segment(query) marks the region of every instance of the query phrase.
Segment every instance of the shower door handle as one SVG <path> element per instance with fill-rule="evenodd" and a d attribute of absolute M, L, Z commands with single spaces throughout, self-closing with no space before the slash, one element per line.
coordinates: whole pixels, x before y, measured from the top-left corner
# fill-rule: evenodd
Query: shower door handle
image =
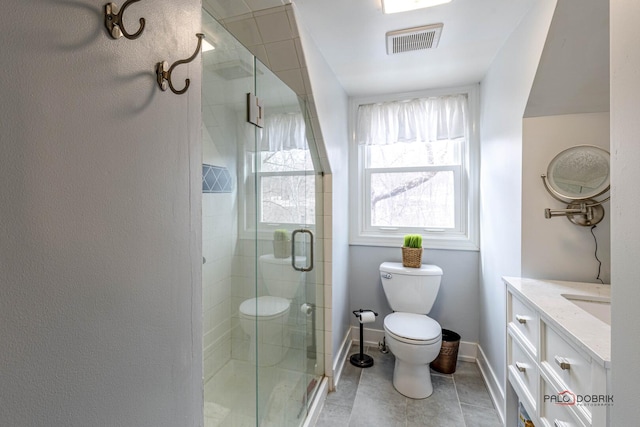
<path fill-rule="evenodd" d="M 295 270 L 303 272 L 307 272 L 313 270 L 314 264 L 314 236 L 312 231 L 308 229 L 297 229 L 292 232 L 291 238 L 292 254 L 291 258 L 292 260 L 292 266 Z M 309 234 L 310 238 L 310 256 L 309 265 L 305 267 L 298 267 L 296 264 L 296 252 L 295 248 L 296 242 L 295 237 L 297 233 L 304 233 Z"/>

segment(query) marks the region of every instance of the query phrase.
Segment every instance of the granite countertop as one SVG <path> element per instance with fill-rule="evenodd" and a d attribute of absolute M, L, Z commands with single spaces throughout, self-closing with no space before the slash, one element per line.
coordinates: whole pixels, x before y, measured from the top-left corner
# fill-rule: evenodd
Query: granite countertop
<path fill-rule="evenodd" d="M 525 299 L 540 312 L 540 316 L 549 324 L 564 332 L 572 341 L 574 345 L 587 353 L 598 363 L 609 370 L 611 363 L 611 326 L 583 310 L 570 301 L 564 298 L 561 294 L 568 294 L 610 298 L 610 285 L 578 282 L 543 280 L 514 277 L 502 277 L 509 290 Z"/>

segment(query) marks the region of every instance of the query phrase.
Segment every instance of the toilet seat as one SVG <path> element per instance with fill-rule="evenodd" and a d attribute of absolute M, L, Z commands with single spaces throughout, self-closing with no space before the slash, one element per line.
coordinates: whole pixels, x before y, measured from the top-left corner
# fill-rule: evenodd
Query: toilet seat
<path fill-rule="evenodd" d="M 262 320 L 266 320 L 279 317 L 286 313 L 289 309 L 290 305 L 290 301 L 283 298 L 271 296 L 263 296 L 255 298 L 247 299 L 240 304 L 239 311 L 241 315 L 249 317 L 258 317 Z"/>
<path fill-rule="evenodd" d="M 384 320 L 384 330 L 397 340 L 405 343 L 417 345 L 427 345 L 435 343 L 441 340 L 441 327 L 439 323 L 433 319 L 425 315 L 412 313 L 404 313 L 396 312 L 386 316 Z"/>

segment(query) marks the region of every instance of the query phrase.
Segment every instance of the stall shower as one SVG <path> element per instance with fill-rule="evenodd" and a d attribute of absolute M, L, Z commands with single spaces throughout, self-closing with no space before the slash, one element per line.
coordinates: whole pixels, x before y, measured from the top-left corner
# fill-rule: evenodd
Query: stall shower
<path fill-rule="evenodd" d="M 323 271 L 316 266 L 322 261 L 322 173 L 305 103 L 204 10 L 202 28 L 207 42 L 203 48 L 202 116 L 203 156 L 203 192 L 202 196 L 204 407 L 205 426 L 301 426 L 324 374 L 323 297 Z"/>

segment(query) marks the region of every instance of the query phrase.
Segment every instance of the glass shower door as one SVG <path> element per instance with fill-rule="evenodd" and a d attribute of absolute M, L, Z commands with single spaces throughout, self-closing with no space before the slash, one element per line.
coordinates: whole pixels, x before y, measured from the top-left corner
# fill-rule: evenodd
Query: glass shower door
<path fill-rule="evenodd" d="M 257 269 L 258 243 L 254 203 L 255 195 L 252 172 L 245 167 L 246 153 L 255 153 L 255 127 L 247 122 L 246 105 L 246 94 L 255 92 L 254 57 L 214 19 L 208 13 L 203 13 L 202 29 L 210 46 L 202 55 L 203 72 L 202 88 L 203 190 L 202 209 L 203 277 L 203 339 L 204 423 L 205 427 L 222 426 L 257 426 L 256 393 L 257 369 L 255 359 L 255 323 L 250 315 L 244 315 L 241 311 L 249 311 L 257 296 Z"/>
<path fill-rule="evenodd" d="M 301 426 L 324 371 L 322 244 L 322 176 L 306 106 L 302 100 L 207 13 L 203 11 L 203 32 L 213 48 L 203 53 L 203 318 L 205 426 Z M 249 123 L 248 103 L 256 101 L 247 94 L 256 95 L 262 106 L 260 128 Z"/>
<path fill-rule="evenodd" d="M 319 248 L 316 219 L 321 182 L 316 155 L 313 146 L 305 105 L 290 88 L 265 66 L 256 59 L 256 93 L 262 105 L 264 122 L 262 128 L 256 131 L 257 138 L 255 170 L 258 238 L 263 244 L 258 266 L 258 278 L 264 288 L 258 290 L 266 295 L 288 300 L 288 313 L 281 318 L 283 328 L 279 328 L 277 320 L 258 321 L 258 340 L 265 344 L 258 347 L 257 412 L 261 426 L 299 426 L 305 418 L 308 404 L 318 385 L 318 352 L 316 326 L 317 306 L 316 296 L 318 283 L 316 260 Z M 268 306 L 273 300 L 266 300 L 261 310 L 268 316 L 277 316 L 277 311 Z M 271 272 L 273 266 L 272 261 L 279 269 L 275 278 Z"/>

